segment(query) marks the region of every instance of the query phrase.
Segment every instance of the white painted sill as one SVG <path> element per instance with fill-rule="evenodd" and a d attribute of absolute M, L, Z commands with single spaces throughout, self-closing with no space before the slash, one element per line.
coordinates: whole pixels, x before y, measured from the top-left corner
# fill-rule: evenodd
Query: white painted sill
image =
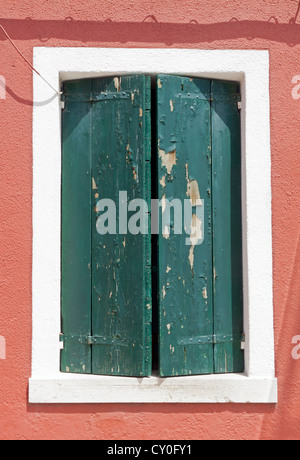
<path fill-rule="evenodd" d="M 249 377 L 242 374 L 210 375 L 163 378 L 156 377 L 138 378 L 62 374 L 56 378 L 51 379 L 43 378 L 30 378 L 30 403 L 36 403 L 172 403 L 277 403 L 277 382 L 275 378 Z"/>
<path fill-rule="evenodd" d="M 212 375 L 163 378 L 136 378 L 65 374 L 58 372 L 60 365 L 59 335 L 61 331 L 60 318 L 60 260 L 61 238 L 60 229 L 61 201 L 61 111 L 59 98 L 37 74 L 33 74 L 34 99 L 33 106 L 33 262 L 32 285 L 33 300 L 32 376 L 29 381 L 29 403 L 38 403 L 220 403 L 229 402 L 242 403 L 277 403 L 277 384 L 274 367 L 273 299 L 272 278 L 271 171 L 269 93 L 269 53 L 263 50 L 140 49 L 112 48 L 45 48 L 34 48 L 34 66 L 57 90 L 63 80 L 143 73 L 154 75 L 161 73 L 239 81 L 241 86 L 242 102 L 241 114 L 242 132 L 242 192 L 244 300 L 245 374 Z"/>

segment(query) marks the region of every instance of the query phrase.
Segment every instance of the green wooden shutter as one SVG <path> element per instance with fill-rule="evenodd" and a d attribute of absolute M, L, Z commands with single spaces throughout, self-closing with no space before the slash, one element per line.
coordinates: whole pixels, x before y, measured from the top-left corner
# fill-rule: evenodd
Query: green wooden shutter
<path fill-rule="evenodd" d="M 99 343 L 92 348 L 93 373 L 104 374 L 141 376 L 151 374 L 151 264 L 150 227 L 147 234 L 120 234 L 118 228 L 119 218 L 117 218 L 117 235 L 100 235 L 96 230 L 97 209 L 93 212 L 92 239 L 92 251 L 93 255 L 92 270 L 92 321 L 93 335 L 98 337 Z M 145 199 L 150 208 L 151 185 L 150 180 L 151 169 L 150 156 L 150 131 L 149 127 L 150 113 L 150 78 L 142 76 L 133 76 L 114 79 L 96 80 L 94 84 L 95 97 L 106 92 L 113 95 L 111 99 L 94 104 L 93 117 L 93 161 L 94 205 L 102 197 L 113 200 L 124 210 L 128 202 L 135 199 Z M 119 191 L 127 191 L 127 202 L 119 202 Z M 133 213 L 128 212 L 128 226 Z"/>
<path fill-rule="evenodd" d="M 151 256 L 150 233 L 133 235 L 126 231 L 127 222 L 126 215 L 127 204 L 132 200 L 144 199 L 150 205 L 151 190 L 150 131 L 150 78 L 143 76 L 127 76 L 123 77 L 89 80 L 91 87 L 87 100 L 84 92 L 80 93 L 81 104 L 87 104 L 86 100 L 90 101 L 89 124 L 87 135 L 89 142 L 89 150 L 82 136 L 74 135 L 74 143 L 78 152 L 87 157 L 89 162 L 89 171 L 82 170 L 83 174 L 88 176 L 89 186 L 86 191 L 86 177 L 82 190 L 83 196 L 89 194 L 90 212 L 88 219 L 85 215 L 86 232 L 81 235 L 80 241 L 86 240 L 86 252 L 90 244 L 89 258 L 90 262 L 89 271 L 90 277 L 84 288 L 89 284 L 90 296 L 83 305 L 76 304 L 76 315 L 84 321 L 89 319 L 90 330 L 84 340 L 90 344 L 82 346 L 89 351 L 91 362 L 90 371 L 95 374 L 138 376 L 149 375 L 151 371 Z M 116 223 L 115 234 L 99 234 L 99 221 L 107 225 L 113 224 L 112 220 L 104 222 L 103 217 L 108 208 L 100 209 L 103 198 L 116 205 Z M 65 337 L 65 332 L 80 336 L 83 332 L 80 325 L 75 323 L 73 329 L 62 329 Z M 74 175 L 72 184 L 65 183 L 72 197 L 71 187 L 81 187 L 78 176 Z M 67 94 L 64 118 L 68 116 L 69 100 L 74 99 L 75 95 L 68 96 L 68 88 L 71 83 L 66 85 Z M 134 218 L 141 209 L 137 208 L 135 212 L 128 212 L 128 219 Z M 143 217 L 149 224 L 150 215 L 145 209 Z M 63 316 L 70 316 L 63 302 Z M 81 354 L 73 348 L 77 360 Z M 68 168 L 63 175 L 71 174 Z M 76 114 L 78 123 L 81 115 Z M 73 155 L 72 146 L 69 155 Z M 75 284 L 78 278 L 72 278 Z M 74 121 L 73 130 L 77 129 Z M 74 267 L 78 273 L 78 266 Z"/>
<path fill-rule="evenodd" d="M 213 347 L 211 340 L 213 333 L 212 268 L 211 196 L 211 138 L 210 121 L 211 117 L 210 98 L 210 80 L 184 78 L 175 76 L 159 75 L 157 81 L 158 178 L 159 182 L 158 198 L 162 201 L 164 213 L 168 210 L 165 200 L 177 199 L 182 202 L 189 199 L 192 207 L 192 220 L 198 229 L 197 234 L 192 235 L 192 241 L 187 242 L 188 234 L 175 234 L 175 223 L 172 216 L 170 234 L 164 230 L 160 231 L 158 239 L 159 249 L 159 272 L 158 276 L 159 294 L 160 338 L 160 375 L 166 376 L 213 373 Z M 200 199 L 203 206 L 195 206 Z"/>
<path fill-rule="evenodd" d="M 240 100 L 239 85 L 235 83 L 216 81 L 212 81 L 212 178 L 213 225 L 214 239 L 213 246 L 214 320 L 214 332 L 216 339 L 214 347 L 214 359 L 215 373 L 240 372 L 244 370 L 243 352 L 241 348 L 241 337 L 243 330 L 243 294 L 242 261 L 241 188 L 241 140 L 240 113 L 238 109 L 238 101 Z"/>
<path fill-rule="evenodd" d="M 60 370 L 68 372 L 142 376 L 151 374 L 151 245 L 149 213 L 145 216 L 150 231 L 145 235 L 126 233 L 127 220 L 125 211 L 130 200 L 143 198 L 150 205 L 151 188 L 150 155 L 150 77 L 133 76 L 70 82 L 65 84 L 65 109 L 63 113 L 62 205 L 62 329 L 64 344 Z M 158 238 L 159 369 L 161 376 L 233 372 L 242 372 L 244 367 L 241 336 L 243 330 L 242 248 L 241 227 L 241 184 L 240 117 L 237 105 L 240 96 L 237 84 L 224 82 L 162 75 L 157 78 L 158 194 L 164 213 L 170 212 L 172 228 L 161 231 Z M 177 199 L 182 203 L 188 198 L 192 209 L 191 221 L 199 230 L 189 238 L 186 234 L 176 234 L 177 222 L 172 207 Z M 104 198 L 116 204 L 116 234 L 100 235 L 95 228 L 103 213 L 98 204 Z M 135 218 L 134 211 L 129 211 L 128 218 Z"/>
<path fill-rule="evenodd" d="M 203 240 L 201 244 L 186 245 L 185 235 L 175 235 L 172 220 L 170 236 L 163 228 L 159 235 L 159 276 L 160 354 L 160 371 L 162 376 L 233 372 L 243 371 L 243 353 L 241 349 L 241 336 L 243 329 L 241 214 L 241 166 L 240 143 L 240 118 L 237 103 L 239 99 L 238 85 L 229 83 L 200 79 L 193 79 L 171 76 L 159 76 L 157 81 L 158 93 L 157 109 L 158 141 L 158 161 L 159 197 L 166 212 L 166 200 L 191 198 L 193 207 L 193 219 L 200 224 L 198 238 Z M 195 206 L 195 198 L 202 199 L 202 206 Z"/>
<path fill-rule="evenodd" d="M 62 307 L 62 329 L 64 341 L 64 348 L 61 354 L 61 370 L 66 372 L 91 373 L 91 348 L 84 339 L 91 334 L 91 195 L 91 105 L 89 101 L 91 90 L 91 80 L 83 81 L 71 82 L 65 85 L 66 105 L 63 115 L 63 128 L 62 135 L 63 139 L 62 160 L 62 240 L 61 285 Z"/>

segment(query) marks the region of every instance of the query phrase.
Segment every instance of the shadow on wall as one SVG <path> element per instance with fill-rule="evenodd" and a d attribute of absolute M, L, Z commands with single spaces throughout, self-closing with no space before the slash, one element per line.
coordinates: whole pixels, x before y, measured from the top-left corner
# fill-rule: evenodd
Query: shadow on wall
<path fill-rule="evenodd" d="M 61 45 L 66 45 L 65 40 L 71 40 L 77 43 L 121 43 L 125 44 L 130 42 L 143 43 L 163 43 L 168 46 L 181 44 L 206 43 L 223 40 L 244 38 L 251 40 L 259 38 L 273 42 L 281 42 L 286 43 L 290 46 L 294 46 L 300 43 L 300 24 L 296 24 L 300 13 L 300 0 L 296 14 L 288 23 L 279 23 L 276 17 L 272 16 L 268 21 L 250 21 L 233 18 L 228 22 L 223 22 L 208 24 L 202 24 L 193 19 L 186 23 L 170 23 L 158 22 L 154 15 L 148 15 L 141 23 L 135 22 L 115 22 L 110 19 L 103 21 L 78 21 L 68 17 L 64 20 L 34 20 L 30 18 L 24 19 L 0 19 L 0 23 L 7 31 L 12 39 L 23 40 L 37 39 L 44 43 L 56 38 L 63 41 Z M 5 36 L 1 34 L 0 41 L 5 40 Z"/>
<path fill-rule="evenodd" d="M 193 19 L 186 23 L 170 23 L 158 22 L 154 15 L 147 15 L 142 22 L 115 22 L 109 18 L 104 21 L 78 21 L 68 17 L 63 20 L 34 20 L 30 18 L 22 19 L 6 19 L 0 18 L 0 24 L 7 32 L 12 40 L 39 40 L 32 46 L 37 46 L 46 43 L 50 46 L 67 46 L 66 41 L 72 41 L 72 46 L 77 46 L 109 43 L 114 44 L 139 43 L 143 44 L 162 43 L 167 46 L 188 44 L 211 43 L 218 41 L 233 39 L 245 39 L 249 41 L 256 39 L 285 43 L 292 48 L 300 43 L 300 26 L 297 22 L 300 12 L 300 0 L 295 15 L 288 23 L 279 23 L 275 16 L 270 17 L 268 21 L 250 21 L 233 18 L 229 21 L 209 24 L 202 24 Z M 27 105 L 44 105 L 50 101 L 43 101 L 35 103 L 18 96 L 12 89 L 6 86 L 6 92 L 18 102 Z M 0 42 L 8 39 L 0 29 Z M 5 82 L 0 81 L 1 85 L 0 91 L 4 89 Z M 54 38 L 56 43 L 50 43 Z"/>
<path fill-rule="evenodd" d="M 54 94 L 50 99 L 43 101 L 37 102 L 27 99 L 23 98 L 15 93 L 6 83 L 4 77 L 0 76 L 0 99 L 6 99 L 6 96 L 9 95 L 18 102 L 25 105 L 33 107 L 33 106 L 40 107 L 46 105 L 58 96 L 58 95 L 54 93 Z"/>
<path fill-rule="evenodd" d="M 68 17 L 63 20 L 34 20 L 30 18 L 22 19 L 6 19 L 0 18 L 0 23 L 8 33 L 12 40 L 39 40 L 32 46 L 37 46 L 46 43 L 50 46 L 67 46 L 66 41 L 72 41 L 72 46 L 77 46 L 109 43 L 114 44 L 139 43 L 143 44 L 162 43 L 167 46 L 188 44 L 211 43 L 218 41 L 233 39 L 245 39 L 249 41 L 256 39 L 285 43 L 292 48 L 300 43 L 300 26 L 297 22 L 300 12 L 300 0 L 295 15 L 288 23 L 279 23 L 275 16 L 270 17 L 268 21 L 250 21 L 233 18 L 229 21 L 209 24 L 202 24 L 193 19 L 186 23 L 169 23 L 159 22 L 154 15 L 147 15 L 142 22 L 115 22 L 109 18 L 104 21 L 78 21 Z M 30 106 L 36 105 L 41 106 L 48 103 L 49 101 L 34 102 L 18 96 L 11 88 L 6 87 L 6 92 L 19 103 Z M 0 42 L 8 39 L 0 29 Z M 0 91 L 4 89 L 5 82 L 1 82 Z M 50 43 L 54 38 L 56 43 Z"/>
<path fill-rule="evenodd" d="M 290 22 L 296 23 L 297 20 L 300 13 L 300 1 L 299 1 L 296 14 L 295 13 L 295 17 L 290 20 Z"/>

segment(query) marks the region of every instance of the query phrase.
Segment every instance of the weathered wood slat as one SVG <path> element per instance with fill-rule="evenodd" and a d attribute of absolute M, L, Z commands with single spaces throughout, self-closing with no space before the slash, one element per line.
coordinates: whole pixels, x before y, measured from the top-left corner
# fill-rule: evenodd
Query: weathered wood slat
<path fill-rule="evenodd" d="M 163 75 L 159 75 L 157 81 L 158 177 L 158 195 L 164 209 L 163 216 L 168 212 L 167 200 L 179 199 L 182 204 L 186 198 L 190 202 L 192 214 L 187 226 L 193 225 L 195 229 L 190 237 L 186 234 L 176 234 L 176 224 L 172 211 L 170 235 L 165 227 L 160 231 L 158 240 L 159 248 L 159 278 L 160 356 L 160 375 L 168 376 L 213 373 L 213 344 L 194 342 L 193 337 L 213 335 L 212 281 L 211 187 L 211 141 L 210 118 L 210 80 Z"/>
<path fill-rule="evenodd" d="M 80 103 L 67 101 L 62 117 L 63 134 L 62 157 L 62 262 L 61 270 L 62 286 L 61 292 L 62 298 L 62 332 L 71 338 L 65 342 L 61 355 L 61 368 L 62 372 L 91 373 L 91 347 L 79 341 L 73 334 L 86 336 L 91 334 L 91 197 L 91 102 Z M 91 81 L 67 82 L 64 86 L 65 95 L 71 94 L 76 99 L 77 94 L 85 94 L 89 100 L 91 89 Z"/>
<path fill-rule="evenodd" d="M 119 216 L 119 209 L 125 214 L 128 203 L 135 199 L 145 199 L 150 208 L 151 187 L 150 138 L 150 78 L 143 76 L 128 76 L 116 78 L 98 79 L 93 81 L 93 96 L 108 92 L 115 94 L 116 98 L 93 103 L 92 140 L 92 180 L 93 184 L 92 215 L 92 333 L 107 338 L 107 344 L 94 345 L 92 349 L 92 371 L 96 374 L 142 376 L 151 374 L 151 240 L 150 227 L 147 234 L 132 234 L 129 230 L 126 234 L 127 219 Z M 116 234 L 101 234 L 95 229 L 102 213 L 97 207 L 100 199 L 111 199 L 117 205 L 116 212 L 117 222 Z M 117 97 L 123 91 L 130 92 L 131 97 L 126 99 Z M 149 226 L 150 216 L 146 211 L 142 214 Z M 136 212 L 128 211 L 128 225 Z M 128 339 L 128 345 L 120 346 L 120 340 Z M 120 191 L 127 193 L 127 197 L 118 195 Z"/>
<path fill-rule="evenodd" d="M 239 97 L 239 84 L 213 80 L 212 86 L 212 174 L 213 232 L 214 236 L 213 251 L 213 258 L 214 314 L 214 334 L 223 336 L 241 336 L 243 329 L 243 287 L 242 264 L 241 195 L 241 140 L 240 115 L 237 104 Z M 214 373 L 240 372 L 244 370 L 243 352 L 240 341 L 227 342 L 214 344 Z"/>

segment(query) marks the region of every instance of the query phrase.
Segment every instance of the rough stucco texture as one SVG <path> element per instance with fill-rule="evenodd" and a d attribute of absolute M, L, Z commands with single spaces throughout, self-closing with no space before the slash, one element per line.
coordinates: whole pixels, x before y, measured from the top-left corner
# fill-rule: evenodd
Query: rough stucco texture
<path fill-rule="evenodd" d="M 293 77 L 300 74 L 300 17 L 298 0 L 230 0 L 221 2 L 217 0 L 130 0 L 121 3 L 114 0 L 85 0 L 49 1 L 27 0 L 19 1 L 1 0 L 0 21 L 25 55 L 31 60 L 34 46 L 166 47 L 212 49 L 268 49 L 270 53 L 271 134 L 272 162 L 274 295 L 276 371 L 279 385 L 279 403 L 275 405 L 91 405 L 28 405 L 28 381 L 31 371 L 31 346 L 32 156 L 32 73 L 0 31 L 0 74 L 6 78 L 6 98 L 0 97 L 0 258 L 0 292 L 1 300 L 0 333 L 6 340 L 6 360 L 0 358 L 0 438 L 7 439 L 278 439 L 298 439 L 300 435 L 300 361 L 292 358 L 292 338 L 300 333 L 300 250 L 299 233 L 300 211 L 300 165 L 299 156 L 300 134 L 299 126 L 300 100 L 292 96 Z"/>

